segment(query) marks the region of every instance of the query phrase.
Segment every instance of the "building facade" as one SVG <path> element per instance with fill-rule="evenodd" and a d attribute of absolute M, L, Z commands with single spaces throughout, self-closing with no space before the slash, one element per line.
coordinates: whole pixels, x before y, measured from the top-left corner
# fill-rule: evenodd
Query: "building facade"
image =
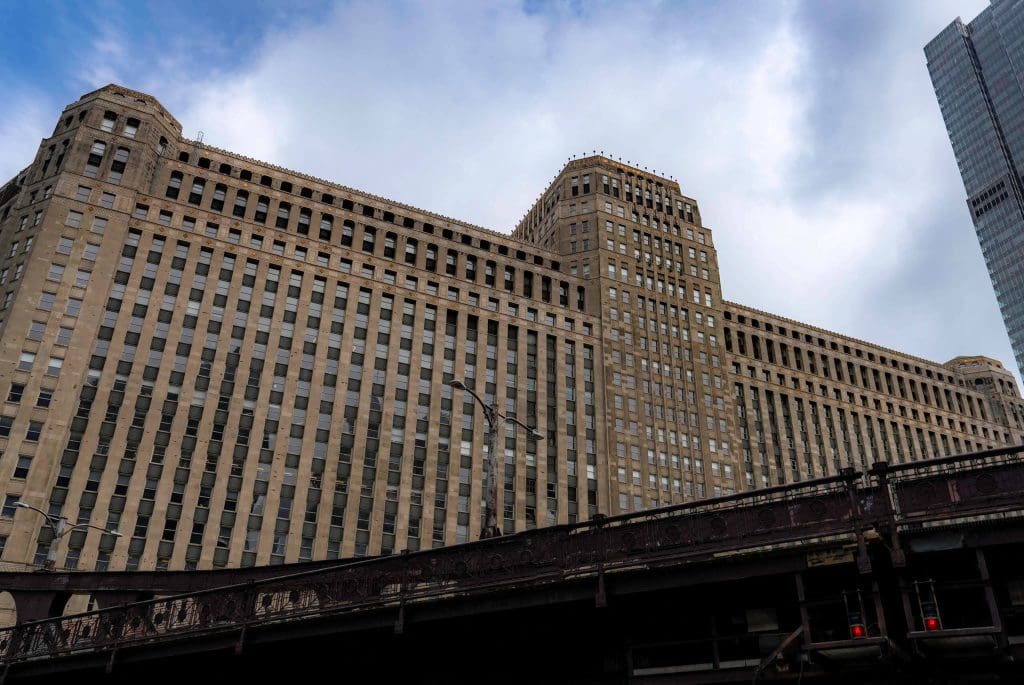
<path fill-rule="evenodd" d="M 968 206 L 1019 369 L 1024 375 L 1024 187 L 1021 180 L 1024 158 L 1024 6 L 1021 0 L 992 0 L 991 4 L 967 25 L 957 18 L 925 47 L 928 67 L 936 95 L 964 184 Z"/>
<path fill-rule="evenodd" d="M 993 360 L 963 357 L 943 366 L 723 300 L 712 233 L 703 225 L 697 203 L 669 179 L 597 155 L 569 162 L 509 236 L 184 139 L 178 122 L 151 96 L 109 85 L 68 106 L 31 164 L 0 190 L 0 505 L 0 538 L 4 562 L 41 564 L 53 543 L 59 567 L 111 569 L 211 568 L 391 553 L 474 540 L 480 532 L 485 427 L 483 413 L 469 395 L 450 386 L 456 379 L 544 436 L 535 440 L 510 423 L 498 440 L 499 525 L 505 533 L 817 477 L 880 460 L 899 462 L 1021 442 L 1022 403 L 1014 379 Z M 55 540 L 40 514 L 18 506 L 19 500 L 75 524 L 120 531 L 120 537 L 82 526 Z"/>

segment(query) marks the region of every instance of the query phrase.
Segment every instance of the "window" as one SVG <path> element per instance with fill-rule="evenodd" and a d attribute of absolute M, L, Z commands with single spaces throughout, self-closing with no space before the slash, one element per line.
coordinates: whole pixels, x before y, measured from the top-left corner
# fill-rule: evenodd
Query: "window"
<path fill-rule="evenodd" d="M 176 199 L 179 197 L 180 189 L 184 175 L 179 171 L 175 171 L 171 173 L 165 194 L 167 198 Z"/>
<path fill-rule="evenodd" d="M 59 239 L 58 245 L 56 250 L 58 254 L 70 255 L 73 247 L 74 243 L 73 239 L 65 237 Z"/>
<path fill-rule="evenodd" d="M 83 213 L 72 210 L 68 212 L 65 222 L 66 225 L 76 228 L 80 227 Z"/>
<path fill-rule="evenodd" d="M 98 174 L 99 168 L 106 151 L 106 144 L 101 141 L 94 141 L 88 157 L 84 175 L 91 178 L 96 178 Z"/>
<path fill-rule="evenodd" d="M 88 287 L 89 282 L 90 278 L 90 274 L 88 271 L 78 270 L 76 274 L 75 286 L 83 288 Z"/>
<path fill-rule="evenodd" d="M 140 123 L 138 119 L 130 118 L 127 121 L 123 130 L 123 136 L 130 138 L 135 138 L 136 134 L 137 134 Z"/>
<path fill-rule="evenodd" d="M 290 204 L 286 202 L 280 202 L 278 209 L 275 227 L 279 229 L 287 229 L 290 216 Z"/>
<path fill-rule="evenodd" d="M 101 130 L 105 132 L 112 132 L 117 118 L 117 114 L 111 111 L 106 111 L 101 125 Z"/>
<path fill-rule="evenodd" d="M 73 332 L 73 329 L 65 327 L 60 327 L 56 341 L 56 344 L 60 346 L 69 346 Z"/>
<path fill-rule="evenodd" d="M 36 406 L 46 408 L 50 406 L 52 400 L 53 392 L 52 390 L 45 389 L 41 389 L 37 398 Z"/>
<path fill-rule="evenodd" d="M 12 383 L 9 390 L 7 401 L 17 403 L 21 401 L 25 388 L 24 384 Z"/>
<path fill-rule="evenodd" d="M 73 298 L 69 298 L 66 313 L 69 316 L 77 316 L 80 312 L 82 303 L 82 299 Z"/>
<path fill-rule="evenodd" d="M 58 282 L 62 281 L 65 271 L 65 265 L 51 264 L 49 270 L 47 277 L 47 280 Z"/>
<path fill-rule="evenodd" d="M 35 421 L 30 421 L 26 433 L 25 440 L 31 442 L 38 442 L 40 438 L 44 423 Z"/>
<path fill-rule="evenodd" d="M 0 517 L 7 518 L 14 518 L 17 507 L 17 503 L 20 499 L 20 495 L 7 494 L 5 498 L 2 509 L 0 509 Z"/>
<path fill-rule="evenodd" d="M 23 455 L 19 455 L 13 474 L 13 478 L 22 480 L 26 478 L 29 472 L 31 464 L 31 456 Z"/>
<path fill-rule="evenodd" d="M 188 201 L 190 204 L 197 205 L 201 204 L 203 194 L 205 187 L 205 180 L 201 178 L 195 178 L 189 196 Z"/>
<path fill-rule="evenodd" d="M 48 363 L 46 374 L 52 376 L 56 376 L 60 374 L 61 369 L 63 365 L 63 360 L 55 357 L 50 357 Z"/>
<path fill-rule="evenodd" d="M 235 217 L 244 217 L 248 199 L 248 192 L 244 190 L 239 190 L 237 192 L 232 212 Z"/>
<path fill-rule="evenodd" d="M 257 205 L 253 220 L 257 223 L 266 224 L 267 215 L 269 210 L 269 198 L 265 196 L 258 196 Z"/>
<path fill-rule="evenodd" d="M 331 240 L 333 224 L 333 217 L 327 214 L 323 214 L 321 220 L 319 232 L 319 236 L 320 240 L 329 241 Z"/>
<path fill-rule="evenodd" d="M 216 184 L 212 200 L 211 201 L 211 209 L 215 211 L 222 211 L 225 203 L 227 187 L 223 184 Z"/>
<path fill-rule="evenodd" d="M 82 202 L 88 202 L 91 192 L 91 188 L 85 186 L 79 185 L 77 191 L 75 200 Z"/>
<path fill-rule="evenodd" d="M 20 355 L 18 368 L 19 370 L 30 371 L 34 365 L 35 357 L 35 353 L 23 351 Z"/>
<path fill-rule="evenodd" d="M 170 226 L 173 216 L 171 212 L 166 210 L 160 210 L 158 216 L 158 222 L 162 225 L 166 226 Z"/>
<path fill-rule="evenodd" d="M 304 208 L 300 208 L 299 216 L 298 219 L 297 232 L 302 235 L 309 235 L 310 226 L 312 214 L 311 210 Z"/>
<path fill-rule="evenodd" d="M 34 321 L 33 320 L 27 338 L 34 341 L 42 341 L 46 326 L 46 322 Z M 52 300 L 50 306 L 52 309 Z"/>
<path fill-rule="evenodd" d="M 103 208 L 112 209 L 116 197 L 114 193 L 103 192 L 100 200 L 100 204 Z"/>
<path fill-rule="evenodd" d="M 119 147 L 116 152 L 107 177 L 107 180 L 112 183 L 119 183 L 125 171 L 130 152 L 127 148 Z"/>
<path fill-rule="evenodd" d="M 99 245 L 91 244 L 92 243 L 86 245 L 83 251 L 82 259 L 85 260 L 95 261 L 97 259 L 99 251 Z"/>
<path fill-rule="evenodd" d="M 148 215 L 149 206 L 144 204 L 136 204 L 133 214 L 135 218 L 145 220 Z"/>

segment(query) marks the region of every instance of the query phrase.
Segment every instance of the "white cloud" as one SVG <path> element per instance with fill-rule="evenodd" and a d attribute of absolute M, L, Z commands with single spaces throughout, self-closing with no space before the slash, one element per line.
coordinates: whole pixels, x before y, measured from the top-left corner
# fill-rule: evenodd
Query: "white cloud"
<path fill-rule="evenodd" d="M 40 140 L 49 133 L 55 120 L 54 106 L 42 96 L 32 92 L 12 90 L 5 93 L 6 102 L 0 112 L 0 184 L 4 183 L 32 162 L 38 149 Z"/>

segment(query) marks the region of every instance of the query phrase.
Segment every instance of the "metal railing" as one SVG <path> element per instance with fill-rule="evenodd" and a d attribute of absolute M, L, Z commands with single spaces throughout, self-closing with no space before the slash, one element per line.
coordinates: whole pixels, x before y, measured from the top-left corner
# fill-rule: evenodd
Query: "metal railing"
<path fill-rule="evenodd" d="M 159 641 L 183 639 L 260 624 L 342 613 L 368 607 L 403 607 L 405 603 L 438 600 L 458 594 L 479 593 L 589 577 L 603 579 L 604 572 L 679 563 L 706 557 L 726 550 L 737 553 L 833 536 L 858 537 L 870 525 L 942 520 L 1024 506 L 1024 462 L 1015 448 L 914 465 L 876 468 L 866 473 L 849 471 L 837 476 L 642 512 L 532 530 L 513 535 L 436 549 L 341 563 L 337 566 L 23 624 L 0 630 L 0 664 Z"/>

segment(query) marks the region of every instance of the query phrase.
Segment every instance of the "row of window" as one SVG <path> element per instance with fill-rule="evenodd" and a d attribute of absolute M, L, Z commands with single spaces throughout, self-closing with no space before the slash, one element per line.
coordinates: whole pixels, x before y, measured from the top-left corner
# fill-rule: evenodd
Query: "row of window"
<path fill-rule="evenodd" d="M 852 405 L 858 404 L 865 408 L 873 407 L 876 412 L 884 411 L 888 414 L 912 419 L 967 434 L 979 435 L 987 439 L 1000 439 L 999 432 L 973 423 L 968 424 L 961 419 L 962 415 L 944 417 L 938 413 L 934 414 L 927 411 L 921 412 L 913 406 L 907 412 L 907 407 L 901 404 L 895 405 L 891 402 L 886 402 L 883 409 L 882 401 L 877 398 L 870 398 L 866 395 L 857 395 L 849 390 L 844 391 L 838 387 L 833 387 L 830 394 L 828 385 L 819 384 L 815 391 L 815 382 L 805 379 L 801 388 L 801 379 L 794 376 L 788 378 L 782 374 L 776 374 L 774 384 L 781 387 L 786 387 L 824 398 L 830 397 L 837 402 L 845 401 Z M 759 376 L 755 367 L 749 366 L 742 369 L 739 363 L 734 362 L 732 370 L 736 375 L 741 373 L 750 378 L 756 378 L 767 384 L 773 384 L 772 374 L 766 369 L 762 369 Z M 1008 435 L 1003 435 L 1003 441 L 1008 440 Z"/>
<path fill-rule="evenodd" d="M 255 293 L 246 293 L 257 283 L 254 279 L 251 284 L 246 285 L 251 265 L 253 269 L 252 277 L 256 278 L 256 262 L 248 260 L 245 267 L 245 275 L 242 282 L 242 290 L 238 297 L 246 299 L 238 299 L 237 312 L 235 319 L 235 327 L 231 329 L 231 338 L 237 339 L 238 345 L 230 345 L 226 348 L 246 349 L 253 357 L 265 358 L 269 354 L 273 357 L 274 351 L 266 347 L 274 341 L 268 338 L 271 330 L 278 331 L 277 343 L 279 350 L 276 357 L 277 363 L 274 367 L 275 380 L 272 390 L 268 384 L 264 386 L 271 392 L 269 404 L 272 412 L 268 417 L 274 417 L 278 416 L 275 406 L 280 406 L 282 399 L 287 400 L 288 395 L 282 398 L 275 397 L 276 393 L 284 392 L 288 385 L 284 382 L 286 378 L 294 378 L 293 374 L 288 372 L 288 362 L 293 359 L 294 355 L 288 348 L 294 347 L 293 341 L 298 337 L 299 331 L 293 330 L 302 320 L 296 321 L 296 313 L 301 314 L 307 305 L 310 309 L 310 316 L 313 316 L 312 310 L 314 305 L 325 308 L 329 301 L 323 301 L 321 305 L 317 305 L 317 291 L 323 292 L 322 286 L 316 285 L 326 280 L 319 277 L 313 278 L 312 304 L 305 305 L 289 304 L 284 310 L 284 318 L 282 323 L 274 323 L 274 306 L 268 303 L 267 294 L 274 294 L 269 301 L 275 304 L 281 302 L 280 295 L 276 294 L 280 291 L 284 294 L 284 276 L 279 267 L 271 266 L 267 268 L 267 279 L 265 283 L 265 293 L 259 310 L 260 320 L 257 336 L 254 342 L 244 342 L 241 336 L 245 336 L 246 327 L 245 323 L 249 320 L 249 304 L 252 300 Z M 123 326 L 118 326 L 118 319 L 117 312 L 123 309 L 131 312 L 131 322 L 127 328 L 124 350 L 120 355 L 120 359 L 117 363 L 118 376 L 124 374 L 126 380 L 135 360 L 144 358 L 140 348 L 145 348 L 147 345 L 145 337 L 140 338 L 134 331 L 144 331 L 143 318 L 149 318 L 153 315 L 147 316 L 147 309 L 152 312 L 149 303 L 152 298 L 149 294 L 154 288 L 160 288 L 161 272 L 157 270 L 158 265 L 166 259 L 165 252 L 166 239 L 154 237 L 149 253 L 146 258 L 141 281 L 138 288 L 138 294 L 135 304 L 127 308 L 121 307 L 120 302 L 126 292 L 125 288 L 121 284 L 129 278 L 134 278 L 133 274 L 138 273 L 139 269 L 135 265 L 136 251 L 138 246 L 139 238 L 136 234 L 132 233 L 122 255 L 122 270 L 115 275 L 115 285 L 112 292 L 114 297 L 108 305 L 108 314 L 104 318 L 104 325 L 101 331 L 101 337 L 97 345 L 94 357 L 93 368 L 98 370 L 106 366 L 103 360 L 117 348 L 112 348 L 115 330 L 125 330 Z M 224 354 L 225 346 L 219 343 L 219 339 L 222 334 L 220 320 L 227 318 L 222 308 L 230 303 L 226 299 L 231 291 L 229 287 L 231 281 L 238 278 L 235 265 L 236 259 L 225 254 L 222 262 L 220 271 L 211 273 L 209 266 L 213 256 L 211 251 L 205 248 L 200 253 L 200 262 L 196 266 L 196 273 L 189 294 L 188 312 L 193 311 L 192 303 L 195 303 L 195 314 L 187 313 L 182 326 L 176 330 L 181 330 L 182 342 L 189 347 L 183 350 L 180 344 L 175 350 L 176 354 L 173 374 L 178 372 L 178 367 L 184 373 L 188 358 L 198 353 L 199 347 L 192 348 L 193 334 L 196 342 L 203 341 L 202 356 L 204 360 L 209 359 L 211 363 L 215 358 Z M 167 364 L 161 359 L 168 359 L 169 355 L 161 352 L 165 347 L 170 353 L 173 340 L 166 340 L 171 330 L 170 324 L 175 312 L 182 311 L 175 301 L 178 287 L 173 287 L 168 292 L 167 287 L 181 285 L 172 281 L 177 278 L 174 274 L 176 264 L 180 264 L 179 269 L 185 267 L 188 262 L 189 248 L 188 244 L 179 242 L 175 251 L 175 256 L 171 263 L 172 271 L 167 276 L 167 281 L 164 287 L 164 302 L 161 307 L 153 337 L 148 346 L 151 351 L 146 359 L 146 367 L 145 376 L 150 378 L 148 368 L 153 367 L 154 371 L 153 380 L 162 372 L 156 370 Z M 354 311 L 349 307 L 343 307 L 339 313 L 342 318 L 336 322 L 339 326 L 339 333 L 336 342 L 331 343 L 328 347 L 327 362 L 330 366 L 332 359 L 338 358 L 332 355 L 331 350 L 333 349 L 340 353 L 342 348 L 340 332 L 344 330 L 345 322 L 352 321 L 355 325 L 355 331 L 363 330 L 369 322 L 362 318 L 362 312 L 365 306 L 367 314 L 369 314 L 371 302 L 370 295 L 371 291 L 364 289 L 359 290 L 359 305 Z M 346 407 L 351 407 L 353 412 L 358 412 L 361 407 L 368 406 L 372 407 L 376 405 L 375 401 L 368 402 L 357 392 L 353 395 L 353 383 L 370 373 L 369 368 L 364 366 L 362 361 L 367 350 L 365 341 L 368 337 L 364 333 L 352 339 L 351 348 L 356 350 L 353 354 L 359 354 L 360 364 L 353 362 L 350 369 L 358 369 L 359 373 L 355 376 L 349 375 L 349 395 L 346 400 Z M 304 338 L 302 360 L 302 368 L 300 369 L 299 382 L 301 387 L 305 366 L 308 360 L 310 371 L 313 367 L 313 359 L 319 357 L 323 353 L 318 354 L 316 344 L 319 337 L 322 341 L 323 333 L 319 314 L 316 318 L 316 324 L 307 323 L 307 329 Z M 470 341 L 475 348 L 476 327 L 473 323 L 476 317 L 471 317 L 465 326 L 460 326 L 453 320 L 450 335 L 447 335 L 449 326 L 446 326 L 446 349 L 450 341 L 453 351 L 457 340 L 470 340 L 465 344 L 468 351 Z M 393 298 L 389 295 L 381 295 L 381 317 L 378 323 L 378 332 L 377 337 L 378 344 L 377 351 L 378 355 L 382 354 L 381 341 L 381 335 L 390 336 L 390 314 L 384 319 L 385 303 L 390 303 L 385 310 L 389 312 L 394 308 Z M 200 305 L 204 299 L 208 300 L 211 292 L 215 293 L 213 312 L 209 314 L 210 318 L 207 324 L 207 332 L 205 338 L 201 338 L 202 334 L 196 335 L 192 333 L 197 324 L 201 327 L 201 323 L 190 317 L 199 318 L 201 309 Z M 287 294 L 289 303 L 292 297 L 306 299 L 302 297 L 303 291 L 309 293 L 308 279 L 303 279 L 300 272 L 292 270 L 288 278 Z M 243 556 L 243 561 L 248 558 L 244 555 L 254 554 L 261 529 L 266 534 L 267 527 L 261 524 L 260 529 L 252 530 L 248 530 L 244 536 L 246 551 L 242 552 Z M 200 419 L 204 415 L 202 411 L 196 408 L 196 403 L 194 398 L 191 403 L 193 408 L 188 411 L 190 416 L 189 423 L 190 427 L 194 419 L 197 435 L 203 424 Z M 201 383 L 204 389 L 216 379 L 210 377 L 210 364 L 204 362 L 198 377 L 197 384 Z M 238 411 L 237 404 L 230 403 L 225 404 L 224 419 L 217 418 L 215 413 L 215 420 L 210 430 L 217 432 L 217 425 L 222 425 L 227 417 Z M 165 542 L 174 544 L 172 540 L 176 539 L 176 530 L 173 526 L 169 529 L 170 522 L 164 525 L 164 532 L 159 534 L 161 550 Z M 275 533 L 273 543 L 271 547 L 273 555 L 284 549 L 287 544 L 286 533 Z M 487 362 L 486 370 L 482 374 L 482 378 L 487 380 L 483 388 L 484 393 L 493 396 L 495 391 L 490 380 L 492 373 L 491 363 Z M 302 442 L 293 427 L 289 434 L 299 442 L 288 441 L 288 453 L 293 454 L 293 448 L 297 458 L 302 448 Z M 355 422 L 354 418 L 356 414 L 348 414 L 346 409 L 346 422 L 340 425 L 345 430 L 345 434 L 352 434 L 352 441 L 356 440 L 354 433 Z M 275 422 L 273 430 L 265 433 L 270 441 L 265 449 L 269 450 L 267 454 L 273 456 L 275 452 L 273 448 L 276 440 L 270 436 L 277 436 L 276 418 L 272 418 Z M 415 320 L 408 321 L 409 335 L 405 333 L 404 328 L 406 324 L 404 320 L 405 315 L 403 312 L 403 334 L 401 338 L 402 344 L 400 348 L 404 347 L 406 339 L 411 343 L 413 337 L 411 333 L 415 325 Z M 385 362 L 389 356 L 386 352 L 384 357 L 379 357 L 372 374 L 375 380 L 379 374 L 384 374 L 384 366 L 380 366 L 380 362 Z M 212 283 L 208 286 L 200 287 L 197 283 L 201 277 L 205 282 L 208 273 L 212 281 L 213 273 L 217 273 L 217 285 L 215 290 Z M 446 353 L 444 364 L 446 378 L 451 378 L 455 370 L 454 366 L 449 369 L 448 356 Z M 324 418 L 325 426 L 324 431 L 329 430 L 329 426 L 338 424 L 331 416 L 330 410 Z M 320 392 L 321 402 L 326 401 L 332 402 L 333 400 L 327 392 L 329 386 L 325 385 Z M 592 350 L 586 360 L 590 364 L 588 385 L 593 385 Z M 261 501 L 259 497 L 254 497 L 252 501 L 255 509 L 253 515 L 262 516 L 263 509 L 257 508 L 257 501 Z M 388 406 L 393 406 L 396 414 L 400 408 L 405 406 L 404 400 L 397 400 Z M 299 398 L 308 398 L 310 391 L 309 387 L 299 395 L 297 391 L 301 388 L 296 388 L 296 404 Z M 203 532 L 194 530 L 193 534 L 200 542 L 211 539 L 204 536 Z M 463 373 L 467 378 L 475 375 L 468 361 Z M 367 433 L 367 435 L 375 435 L 383 437 L 386 429 L 381 426 L 381 430 L 374 429 L 374 433 Z M 299 407 L 297 405 L 292 411 L 293 420 L 300 419 Z M 215 433 L 214 439 L 228 438 L 232 433 Z M 151 265 L 153 268 L 154 282 L 150 282 L 150 276 L 145 274 Z M 593 446 L 589 444 L 595 442 L 592 438 L 588 440 L 588 454 L 593 454 Z M 351 442 L 346 450 L 346 460 L 351 458 Z M 163 312 L 168 313 L 167 324 L 162 327 Z M 134 553 L 130 548 L 129 555 L 130 559 L 140 553 L 137 547 Z M 593 418 L 591 414 L 588 431 L 594 431 Z M 354 531 L 357 535 L 364 529 L 360 523 Z M 371 508 L 366 509 L 367 513 L 366 524 L 369 525 Z M 227 540 L 238 539 L 229 531 L 227 535 Z M 409 300 L 413 308 L 410 317 L 415 312 L 416 302 Z M 489 322 L 488 327 L 488 346 L 491 346 L 490 339 L 491 335 Z M 476 358 L 476 352 L 467 352 L 466 360 L 470 359 L 469 354 Z M 360 500 L 360 522 L 362 519 L 363 504 Z M 386 530 L 390 525 L 386 517 L 383 522 Z M 111 424 L 111 429 L 120 424 L 116 419 Z M 430 359 L 434 359 L 432 340 L 430 346 L 431 351 Z M 471 446 L 471 441 L 466 445 L 467 457 Z M 189 432 L 192 428 L 187 428 L 185 437 L 189 440 Z M 158 344 L 156 348 L 152 347 L 159 339 L 165 341 Z M 421 397 L 430 397 L 431 393 L 421 393 Z M 80 438 L 74 438 L 75 445 L 80 444 Z M 244 354 L 240 360 L 244 368 L 245 358 Z M 399 369 L 399 377 L 403 376 L 401 363 Z M 358 545 L 362 544 L 365 551 L 365 543 L 357 543 L 357 552 L 360 548 Z M 146 538 L 144 533 L 141 543 L 145 545 Z M 489 350 L 487 359 L 490 359 L 493 352 Z M 401 362 L 402 352 L 399 348 L 399 361 Z M 385 348 L 394 347 L 393 341 L 390 346 L 385 344 Z M 180 385 L 184 378 L 180 378 L 176 383 Z M 424 434 L 424 445 L 429 442 Z M 348 317 L 342 313 L 348 308 Z M 342 539 L 340 529 L 338 535 L 338 540 Z M 300 548 L 305 548 L 307 543 L 303 542 Z M 148 518 L 143 528 L 144 532 L 148 523 Z M 219 540 L 225 537 L 222 533 L 217 539 Z M 258 379 L 254 388 L 259 389 Z M 128 526 L 124 526 L 125 530 L 130 529 L 130 521 Z M 240 324 L 238 316 L 244 316 Z M 237 364 L 229 365 L 229 368 L 235 368 Z M 344 293 L 349 292 L 346 284 Z M 388 324 L 384 330 L 379 327 Z M 135 545 L 134 538 L 129 544 Z M 281 385 L 276 385 L 279 377 Z M 261 463 L 264 454 L 261 450 Z M 222 285 L 223 287 L 223 298 L 221 297 Z M 254 306 L 259 301 L 256 295 L 257 302 L 253 302 Z M 248 450 L 244 450 L 243 459 Z M 254 561 L 256 556 L 253 556 L 250 561 Z M 560 418 L 567 419 L 559 413 Z M 170 422 L 166 428 L 171 429 Z M 466 536 L 465 530 L 460 534 Z M 172 297 L 172 301 L 168 301 L 168 297 Z M 176 398 L 180 395 L 175 391 Z M 256 402 L 255 394 L 252 401 Z M 79 517 L 83 516 L 80 509 Z M 139 323 L 136 329 L 136 319 Z M 179 357 L 182 365 L 179 367 Z M 129 427 L 129 432 L 135 429 Z M 158 555 L 163 556 L 162 550 Z M 261 333 L 265 337 L 260 339 Z M 379 406 L 383 408 L 383 401 Z M 463 523 L 457 525 L 465 527 Z M 507 344 L 512 347 L 511 341 Z M 195 352 L 190 352 L 190 350 L 198 350 Z M 225 398 L 230 399 L 230 394 Z M 247 305 L 243 308 L 243 302 Z M 452 312 L 458 317 L 458 313 Z M 185 344 L 186 335 L 188 340 Z M 448 488 L 443 489 L 446 493 Z M 243 406 L 243 417 L 245 410 Z M 150 513 L 144 516 L 149 517 Z M 122 272 L 126 276 L 121 276 Z M 234 279 L 231 274 L 235 274 Z M 576 368 L 574 363 L 572 368 Z M 204 391 L 204 395 L 209 391 Z M 372 397 L 377 397 L 376 393 Z M 520 515 L 516 515 L 517 520 Z M 376 379 L 374 387 L 376 388 Z M 388 535 L 393 533 L 384 533 Z M 117 386 L 115 382 L 115 390 Z"/>
<path fill-rule="evenodd" d="M 485 251 L 496 250 L 499 255 L 508 256 L 520 261 L 529 261 L 538 266 L 545 266 L 545 258 L 540 255 L 531 255 L 520 249 L 499 243 L 494 245 L 490 240 L 481 238 L 477 239 L 468 234 L 459 234 L 448 228 L 444 228 L 439 231 L 442 238 L 478 248 Z M 411 218 L 397 216 L 392 212 L 364 204 L 361 209 L 361 216 L 401 225 L 406 228 L 414 228 L 418 223 Z M 357 213 L 356 206 L 352 200 L 335 198 L 332 194 L 322 193 L 319 202 L 329 206 L 339 206 L 342 210 Z M 216 182 L 210 206 L 215 211 L 223 211 L 227 197 L 228 185 Z M 242 217 L 251 197 L 248 190 L 236 189 L 236 196 L 231 212 L 233 216 Z M 185 177 L 179 170 L 171 171 L 167 189 L 168 196 L 177 199 Z M 192 204 L 200 205 L 207 180 L 196 176 L 190 188 L 189 199 Z M 270 198 L 264 195 L 258 196 L 254 217 L 260 212 L 270 214 Z M 294 185 L 288 181 L 279 181 L 277 187 L 281 192 L 295 193 Z M 218 167 L 218 172 L 231 177 L 234 168 L 229 164 L 223 161 Z M 269 188 L 274 188 L 274 179 L 264 174 L 259 177 L 259 184 Z M 212 170 L 212 160 L 201 156 L 197 161 L 197 167 Z M 253 172 L 240 168 L 238 177 L 244 181 L 254 181 Z M 301 187 L 299 194 L 301 198 L 314 199 L 314 191 L 307 187 Z M 435 234 L 435 225 L 424 221 L 420 226 L 424 233 Z M 179 161 L 189 163 L 190 156 L 187 151 L 179 154 Z M 557 261 L 552 260 L 546 265 L 556 272 L 561 267 Z M 278 206 L 278 212 L 275 216 L 275 226 L 282 228 L 279 224 L 281 217 Z M 238 194 L 243 194 L 244 206 L 239 208 Z M 290 215 L 293 203 L 285 202 Z M 260 199 L 264 200 L 265 209 L 260 209 Z M 298 231 L 302 229 L 300 209 Z"/>
<path fill-rule="evenodd" d="M 838 358 L 778 342 L 771 338 L 750 334 L 742 331 L 735 331 L 735 345 L 733 341 L 733 331 L 726 326 L 725 331 L 726 349 L 751 358 L 813 374 L 819 374 L 827 379 L 834 376 L 837 381 L 875 392 L 931 406 L 965 416 L 977 417 L 988 421 L 983 401 L 957 391 L 909 379 L 861 364 L 857 365 L 848 360 L 844 363 Z"/>
<path fill-rule="evenodd" d="M 888 358 L 883 355 L 877 355 L 869 350 L 865 351 L 859 347 L 833 342 L 828 343 L 821 337 L 815 338 L 806 333 L 802 334 L 795 329 L 789 329 L 766 322 L 762 326 L 762 322 L 758 319 L 749 317 L 743 314 L 734 314 L 728 307 L 724 314 L 726 320 L 730 321 L 734 319 L 742 326 L 749 325 L 756 329 L 762 329 L 767 333 L 775 333 L 782 337 L 790 337 L 795 340 L 802 340 L 808 344 L 816 344 L 820 348 L 828 348 L 834 351 L 859 358 L 866 358 L 871 362 L 877 362 L 883 366 L 887 365 L 907 372 L 952 384 L 957 384 L 957 380 L 951 375 L 946 375 L 940 371 L 918 366 L 912 366 L 906 362 L 900 362 L 894 358 Z"/>
<path fill-rule="evenodd" d="M 556 281 L 547 275 L 536 278 L 533 271 L 509 265 L 501 267 L 494 260 L 478 260 L 477 256 L 450 249 L 443 251 L 444 264 L 440 263 L 441 251 L 437 244 L 429 243 L 421 246 L 419 240 L 388 231 L 383 234 L 383 240 L 379 241 L 377 229 L 365 225 L 360 228 L 352 220 L 344 220 L 338 242 L 344 247 L 359 248 L 368 254 L 396 261 L 434 273 L 443 273 L 472 282 L 481 281 L 483 285 L 502 289 L 511 293 L 566 307 L 574 306 L 579 311 L 585 311 L 585 287 L 576 286 L 575 297 L 571 297 L 570 282 Z M 335 217 L 324 213 L 321 217 L 320 238 L 326 240 L 331 240 Z M 134 210 L 134 217 L 145 220 L 150 218 L 150 206 L 139 203 Z M 172 212 L 161 209 L 157 217 L 157 223 L 170 226 L 174 219 Z M 250 246 L 262 250 L 265 237 L 254 233 L 249 238 Z M 185 230 L 194 231 L 196 218 L 185 216 L 180 225 Z M 272 243 L 275 253 L 284 254 L 285 243 L 275 239 Z M 236 229 L 232 230 L 240 242 L 241 232 Z M 207 227 L 220 228 L 208 222 Z M 500 287 L 498 281 L 499 272 L 501 276 Z M 327 253 L 321 253 L 328 259 Z"/>
<path fill-rule="evenodd" d="M 809 401 L 783 393 L 737 383 L 735 387 L 737 413 L 745 463 L 751 465 L 755 446 L 761 467 L 768 466 L 768 436 L 775 461 L 775 466 L 780 485 L 789 474 L 794 481 L 830 473 L 837 473 L 844 467 L 859 463 L 862 469 L 879 460 L 899 463 L 932 457 L 938 457 L 983 446 L 957 437 L 863 414 Z"/>

